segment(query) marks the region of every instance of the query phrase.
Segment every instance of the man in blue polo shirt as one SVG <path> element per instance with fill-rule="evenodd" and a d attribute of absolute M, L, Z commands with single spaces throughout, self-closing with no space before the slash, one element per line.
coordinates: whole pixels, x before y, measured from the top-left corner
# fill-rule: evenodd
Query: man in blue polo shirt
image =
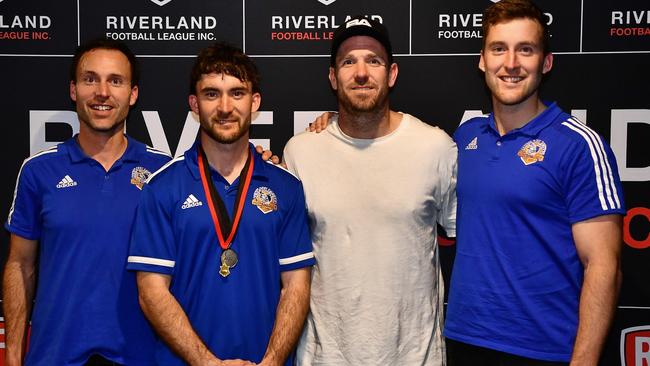
<path fill-rule="evenodd" d="M 201 127 L 199 140 L 186 153 L 152 175 L 144 191 L 136 217 L 127 267 L 137 272 L 141 307 L 160 337 L 156 355 L 158 365 L 253 365 L 292 365 L 291 354 L 301 331 L 309 306 L 310 270 L 314 261 L 302 187 L 299 181 L 284 169 L 263 162 L 248 143 L 251 114 L 257 110 L 261 101 L 257 69 L 250 59 L 238 49 L 228 45 L 218 43 L 200 52 L 192 69 L 190 107 L 199 116 Z"/>
<path fill-rule="evenodd" d="M 153 365 L 153 334 L 138 306 L 134 275 L 125 270 L 131 225 L 142 187 L 148 175 L 169 160 L 168 155 L 152 149 L 124 135 L 125 120 L 130 107 L 138 98 L 138 71 L 135 56 L 123 43 L 101 40 L 84 44 L 75 51 L 70 73 L 70 95 L 75 104 L 80 123 L 79 134 L 55 147 L 41 152 L 25 160 L 19 173 L 14 198 L 5 227 L 11 234 L 9 255 L 4 274 L 4 310 L 6 325 L 6 365 L 34 365 Z M 34 298 L 31 337 L 25 359 L 26 328 Z M 38 285 L 35 280 L 38 262 Z"/>
<path fill-rule="evenodd" d="M 451 281 L 445 332 L 451 365 L 583 365 L 596 365 L 614 312 L 620 280 L 621 215 L 625 214 L 621 185 L 612 151 L 594 131 L 564 112 L 555 104 L 543 103 L 537 94 L 542 75 L 551 70 L 553 59 L 548 47 L 545 18 L 540 10 L 527 0 L 504 0 L 490 6 L 483 15 L 484 42 L 479 64 L 492 95 L 493 113 L 467 121 L 453 134 L 458 146 L 458 182 L 457 251 Z"/>

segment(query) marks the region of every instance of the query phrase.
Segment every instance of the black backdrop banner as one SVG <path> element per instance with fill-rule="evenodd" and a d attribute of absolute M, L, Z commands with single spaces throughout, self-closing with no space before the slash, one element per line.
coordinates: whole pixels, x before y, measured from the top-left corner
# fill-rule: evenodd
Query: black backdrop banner
<path fill-rule="evenodd" d="M 195 53 L 215 40 L 224 40 L 242 47 L 256 62 L 262 74 L 262 107 L 254 117 L 251 134 L 252 140 L 280 154 L 287 140 L 323 111 L 336 109 L 336 102 L 327 82 L 329 44 L 333 31 L 351 15 L 362 14 L 385 23 L 390 31 L 400 75 L 391 96 L 392 109 L 408 112 L 431 124 L 438 125 L 451 134 L 459 124 L 473 116 L 490 112 L 490 98 L 477 67 L 481 40 L 481 11 L 496 0 L 412 0 L 408 1 L 334 0 L 229 0 L 116 0 L 106 3 L 75 0 L 0 0 L 0 57 L 2 122 L 0 128 L 3 150 L 0 161 L 5 178 L 0 187 L 0 211 L 7 215 L 14 193 L 15 180 L 23 158 L 71 137 L 80 127 L 68 91 L 67 71 L 75 46 L 96 36 L 125 40 L 139 57 L 143 70 L 139 101 L 128 116 L 127 134 L 178 157 L 190 146 L 198 130 L 198 122 L 187 106 L 189 72 Z M 625 219 L 623 259 L 624 280 L 615 319 L 603 356 L 601 365 L 650 366 L 650 189 L 650 153 L 646 150 L 650 134 L 650 9 L 647 0 L 622 0 L 604 3 L 596 0 L 539 1 L 549 22 L 555 56 L 554 67 L 542 86 L 542 98 L 555 101 L 605 137 L 614 150 L 623 182 L 627 215 Z M 446 281 L 453 261 L 455 246 L 446 240 L 441 250 Z M 5 233 L 0 244 L 0 259 L 4 263 L 9 238 Z M 4 359 L 4 331 L 0 327 L 0 360 Z"/>

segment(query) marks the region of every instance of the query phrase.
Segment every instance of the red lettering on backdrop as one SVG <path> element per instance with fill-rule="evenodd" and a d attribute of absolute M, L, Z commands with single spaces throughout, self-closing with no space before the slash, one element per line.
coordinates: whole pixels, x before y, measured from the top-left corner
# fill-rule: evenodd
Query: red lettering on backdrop
<path fill-rule="evenodd" d="M 637 249 L 644 249 L 650 247 L 650 234 L 641 240 L 637 240 L 633 238 L 630 232 L 630 223 L 633 218 L 637 216 L 643 216 L 650 224 L 650 209 L 643 207 L 635 207 L 629 210 L 624 218 L 623 237 L 625 243 L 631 247 Z"/>

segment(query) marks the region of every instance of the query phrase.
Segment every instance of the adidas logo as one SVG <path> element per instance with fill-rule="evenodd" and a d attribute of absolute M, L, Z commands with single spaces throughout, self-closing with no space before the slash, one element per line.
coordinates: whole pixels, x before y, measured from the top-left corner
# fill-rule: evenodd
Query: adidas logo
<path fill-rule="evenodd" d="M 184 209 L 192 208 L 193 207 L 202 206 L 202 202 L 197 199 L 193 194 L 190 194 L 186 199 L 184 203 L 181 208 Z"/>
<path fill-rule="evenodd" d="M 465 147 L 465 150 L 476 150 L 478 148 L 477 137 L 473 137 L 475 138 Z"/>
<path fill-rule="evenodd" d="M 72 179 L 69 175 L 65 175 L 65 177 L 61 179 L 61 180 L 56 186 L 56 188 L 60 188 L 58 189 L 70 187 L 77 186 L 77 182 Z"/>

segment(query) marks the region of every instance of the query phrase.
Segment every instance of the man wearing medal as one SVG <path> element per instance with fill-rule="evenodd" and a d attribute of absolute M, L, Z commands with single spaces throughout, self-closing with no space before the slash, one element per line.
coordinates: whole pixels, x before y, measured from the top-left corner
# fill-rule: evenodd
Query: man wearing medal
<path fill-rule="evenodd" d="M 199 139 L 185 154 L 154 173 L 145 187 L 134 227 L 127 268 L 137 271 L 141 307 L 161 339 L 157 347 L 156 360 L 160 365 L 253 365 L 289 365 L 293 363 L 292 353 L 303 326 L 309 304 L 310 272 L 314 260 L 301 183 L 288 172 L 271 164 L 264 163 L 248 142 L 251 114 L 258 110 L 261 101 L 257 69 L 250 59 L 238 49 L 228 45 L 218 43 L 200 52 L 192 69 L 190 107 L 199 117 L 201 126 Z"/>
<path fill-rule="evenodd" d="M 312 287 L 310 312 L 297 352 L 297 364 L 302 365 L 440 365 L 445 363 L 444 343 L 442 338 L 443 284 L 438 258 L 437 223 L 441 224 L 450 236 L 455 234 L 455 188 L 456 146 L 445 132 L 406 114 L 390 110 L 388 94 L 397 80 L 398 68 L 392 59 L 390 40 L 385 26 L 364 17 L 353 17 L 336 30 L 332 44 L 329 74 L 330 85 L 336 92 L 339 104 L 338 120 L 331 123 L 321 134 L 305 133 L 293 137 L 286 146 L 283 157 L 287 165 L 303 182 L 313 234 L 316 259 Z"/>

